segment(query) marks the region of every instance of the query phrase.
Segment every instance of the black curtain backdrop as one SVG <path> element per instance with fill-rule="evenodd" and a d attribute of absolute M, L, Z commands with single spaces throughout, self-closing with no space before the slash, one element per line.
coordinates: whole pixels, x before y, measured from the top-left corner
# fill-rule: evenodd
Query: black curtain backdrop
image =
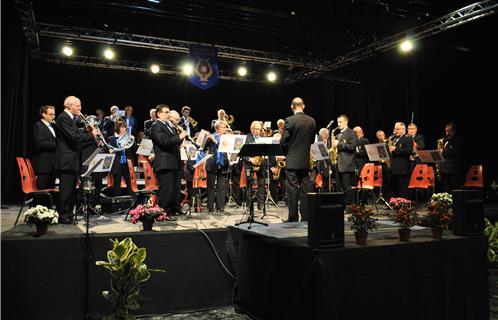
<path fill-rule="evenodd" d="M 467 163 L 484 165 L 486 184 L 498 175 L 490 155 L 496 146 L 493 127 L 497 115 L 494 94 L 495 86 L 492 80 L 498 64 L 485 40 L 498 25 L 496 16 L 476 21 L 421 41 L 412 56 L 404 56 L 394 50 L 342 69 L 339 75 L 346 80 L 314 79 L 287 85 L 220 80 L 216 87 L 206 90 L 201 90 L 193 86 L 184 77 L 46 63 L 36 60 L 28 60 L 19 23 L 14 12 L 8 17 L 5 8 L 2 12 L 2 25 L 9 23 L 7 29 L 2 27 L 2 81 L 2 198 L 6 201 L 18 201 L 22 196 L 15 157 L 19 155 L 32 156 L 32 126 L 38 119 L 39 106 L 50 104 L 56 106 L 56 113 L 62 112 L 64 97 L 75 94 L 82 100 L 83 114 L 92 114 L 99 107 L 108 113 L 111 106 L 116 105 L 122 109 L 127 105 L 134 106 L 139 131 L 148 117 L 148 110 L 160 103 L 165 103 L 179 111 L 184 104 L 193 108 L 192 116 L 207 130 L 219 107 L 234 115 L 236 128 L 248 133 L 251 120 L 271 121 L 274 129 L 277 119 L 291 115 L 290 102 L 296 96 L 302 97 L 306 105 L 306 112 L 315 118 L 319 127 L 323 127 L 332 119 L 343 113 L 350 117 L 350 127 L 361 125 L 370 141 L 375 141 L 375 132 L 380 128 L 389 136 L 396 121 L 409 122 L 412 118 L 418 124 L 420 133 L 425 135 L 427 147 L 434 148 L 437 139 L 444 136 L 444 123 L 457 122 L 459 134 L 465 137 L 467 145 Z"/>

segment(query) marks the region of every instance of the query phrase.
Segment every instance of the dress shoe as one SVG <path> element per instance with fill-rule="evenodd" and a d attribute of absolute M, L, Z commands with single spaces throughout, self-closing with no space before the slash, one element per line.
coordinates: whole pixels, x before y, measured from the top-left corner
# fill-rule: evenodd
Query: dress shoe
<path fill-rule="evenodd" d="M 72 217 L 59 217 L 58 222 L 60 224 L 73 224 L 73 220 Z"/>
<path fill-rule="evenodd" d="M 165 221 L 175 221 L 178 219 L 172 216 L 168 215 L 167 217 L 166 215 Z"/>
<path fill-rule="evenodd" d="M 287 219 L 283 221 L 284 223 L 293 222 L 298 222 L 298 220 L 296 219 Z"/>

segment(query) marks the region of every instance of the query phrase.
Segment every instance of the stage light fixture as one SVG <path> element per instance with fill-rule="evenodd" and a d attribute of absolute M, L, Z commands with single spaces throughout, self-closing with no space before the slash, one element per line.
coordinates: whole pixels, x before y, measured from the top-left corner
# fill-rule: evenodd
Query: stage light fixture
<path fill-rule="evenodd" d="M 113 59 L 115 54 L 113 50 L 109 48 L 108 48 L 104 50 L 104 57 L 109 60 Z"/>
<path fill-rule="evenodd" d="M 188 63 L 185 63 L 182 67 L 182 71 L 184 75 L 190 76 L 193 72 L 194 68 L 193 68 L 192 64 Z"/>
<path fill-rule="evenodd" d="M 275 72 L 271 71 L 267 73 L 267 77 L 266 75 L 268 81 L 273 82 L 277 79 L 277 74 Z"/>
<path fill-rule="evenodd" d="M 66 56 L 68 57 L 72 55 L 73 54 L 73 50 L 71 46 L 65 45 L 62 49 L 62 53 Z"/>
<path fill-rule="evenodd" d="M 400 49 L 401 51 L 406 53 L 410 52 L 413 48 L 413 44 L 412 41 L 408 40 L 404 40 L 400 45 Z"/>
<path fill-rule="evenodd" d="M 238 75 L 242 77 L 246 76 L 247 74 L 247 68 L 243 66 L 240 66 L 237 71 Z"/>
<path fill-rule="evenodd" d="M 160 69 L 159 65 L 155 64 L 152 64 L 150 67 L 151 72 L 155 74 L 159 72 L 160 70 Z"/>

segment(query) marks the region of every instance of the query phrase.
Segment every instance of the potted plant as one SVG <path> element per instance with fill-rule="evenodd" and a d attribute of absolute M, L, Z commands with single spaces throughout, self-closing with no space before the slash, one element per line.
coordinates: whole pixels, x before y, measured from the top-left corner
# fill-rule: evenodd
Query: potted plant
<path fill-rule="evenodd" d="M 398 236 L 400 241 L 408 242 L 410 238 L 411 227 L 418 223 L 418 217 L 416 213 L 412 208 L 410 200 L 403 198 L 390 198 L 389 205 L 396 211 L 392 216 L 393 220 L 399 224 L 398 232 Z"/>
<path fill-rule="evenodd" d="M 138 205 L 134 210 L 130 210 L 131 222 L 135 224 L 140 221 L 143 225 L 143 231 L 151 231 L 155 221 L 166 221 L 166 215 L 165 211 L 161 208 L 157 206 L 154 206 L 151 204 Z"/>
<path fill-rule="evenodd" d="M 441 239 L 443 229 L 446 229 L 451 220 L 453 215 L 450 211 L 453 202 L 452 197 L 449 193 L 434 193 L 428 203 L 428 223 L 431 227 L 432 237 L 435 239 Z"/>
<path fill-rule="evenodd" d="M 165 272 L 164 270 L 154 269 L 148 269 L 145 263 L 146 255 L 146 249 L 137 247 L 133 242 L 131 238 L 126 238 L 122 241 L 112 240 L 113 248 L 107 252 L 107 261 L 97 261 L 95 265 L 101 266 L 107 269 L 110 276 L 111 287 L 109 291 L 102 291 L 104 297 L 113 303 L 113 314 L 103 319 L 112 319 L 121 320 L 134 318 L 129 312 L 140 307 L 138 301 L 140 297 L 140 285 L 145 282 L 150 278 L 150 271 L 161 272 Z"/>
<path fill-rule="evenodd" d="M 54 210 L 53 210 L 41 205 L 36 206 L 31 208 L 27 210 L 24 214 L 24 220 L 26 224 L 30 226 L 33 224 L 36 226 L 37 231 L 36 235 L 39 236 L 47 233 L 49 225 L 53 225 L 58 223 L 59 214 Z"/>
<path fill-rule="evenodd" d="M 355 237 L 357 245 L 366 245 L 368 234 L 368 230 L 372 230 L 377 228 L 377 219 L 374 218 L 372 208 L 367 208 L 363 205 L 353 205 L 348 206 L 346 212 L 350 214 L 347 220 L 352 222 L 351 229 L 355 230 Z"/>

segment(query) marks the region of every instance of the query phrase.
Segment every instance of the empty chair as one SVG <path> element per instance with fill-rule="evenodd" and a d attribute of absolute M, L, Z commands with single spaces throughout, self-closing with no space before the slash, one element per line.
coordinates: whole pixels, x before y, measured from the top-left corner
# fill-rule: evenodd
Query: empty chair
<path fill-rule="evenodd" d="M 483 170 L 482 165 L 472 165 L 467 172 L 465 181 L 464 186 L 465 187 L 473 187 L 482 188 L 484 187 L 483 178 Z"/>

